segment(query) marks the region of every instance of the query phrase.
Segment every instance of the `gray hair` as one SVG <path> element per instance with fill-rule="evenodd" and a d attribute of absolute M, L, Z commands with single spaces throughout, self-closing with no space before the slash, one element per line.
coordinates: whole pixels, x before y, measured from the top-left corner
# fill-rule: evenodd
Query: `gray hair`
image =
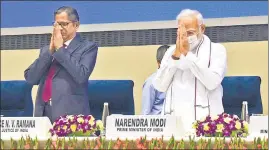
<path fill-rule="evenodd" d="M 54 12 L 54 17 L 58 14 L 63 13 L 61 12 L 66 12 L 70 21 L 77 22 L 79 21 L 79 16 L 77 10 L 71 7 L 65 6 L 63 6 L 59 8 Z"/>
<path fill-rule="evenodd" d="M 181 11 L 178 15 L 176 19 L 179 20 L 180 18 L 193 15 L 196 16 L 197 20 L 198 20 L 198 24 L 200 25 L 204 24 L 204 20 L 202 15 L 199 11 L 195 10 L 187 9 L 185 9 Z"/>
<path fill-rule="evenodd" d="M 157 50 L 157 54 L 156 57 L 157 61 L 161 63 L 162 60 L 166 52 L 170 46 L 166 45 L 164 45 L 160 46 Z"/>

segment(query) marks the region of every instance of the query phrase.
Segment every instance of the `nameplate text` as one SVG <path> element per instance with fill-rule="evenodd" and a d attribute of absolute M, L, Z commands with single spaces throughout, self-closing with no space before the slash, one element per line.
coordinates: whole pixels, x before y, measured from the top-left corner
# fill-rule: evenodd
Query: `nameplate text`
<path fill-rule="evenodd" d="M 136 137 L 144 136 L 151 137 L 172 136 L 172 135 L 176 136 L 180 134 L 180 132 L 182 133 L 179 128 L 180 124 L 180 118 L 175 116 L 158 116 L 132 115 L 112 115 L 107 117 L 106 136 L 109 137 L 131 137 L 129 136 Z"/>
<path fill-rule="evenodd" d="M 0 122 L 1 138 L 4 137 L 8 137 L 27 136 L 44 136 L 42 137 L 48 136 L 48 132 L 49 130 L 52 126 L 48 118 L 46 117 L 1 117 Z"/>

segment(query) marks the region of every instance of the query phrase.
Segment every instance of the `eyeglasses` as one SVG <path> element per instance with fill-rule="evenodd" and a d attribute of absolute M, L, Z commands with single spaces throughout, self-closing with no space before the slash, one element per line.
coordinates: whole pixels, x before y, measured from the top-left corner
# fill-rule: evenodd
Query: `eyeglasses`
<path fill-rule="evenodd" d="M 53 22 L 53 26 L 57 23 L 63 28 L 66 28 L 70 23 L 74 23 L 71 21 L 68 22 Z"/>

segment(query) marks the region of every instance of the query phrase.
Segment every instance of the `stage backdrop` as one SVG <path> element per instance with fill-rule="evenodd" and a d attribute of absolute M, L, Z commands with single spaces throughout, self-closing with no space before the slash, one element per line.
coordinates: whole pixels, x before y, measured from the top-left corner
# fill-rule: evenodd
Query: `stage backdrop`
<path fill-rule="evenodd" d="M 139 114 L 141 109 L 141 96 L 142 86 L 146 78 L 152 73 L 156 71 L 157 67 L 156 60 L 155 61 L 156 50 L 160 45 L 134 46 L 110 47 L 102 47 L 99 49 L 96 67 L 91 76 L 91 79 L 129 79 L 135 82 L 134 91 L 136 114 Z M 228 57 L 228 71 L 226 75 L 231 76 L 240 75 L 238 76 L 250 75 L 261 76 L 262 80 L 261 85 L 261 91 L 263 103 L 264 114 L 268 114 L 268 45 L 268 41 L 259 41 L 257 42 L 242 42 L 224 43 L 224 45 L 227 49 Z M 37 50 L 1 50 L 1 80 L 24 80 L 23 73 L 26 68 L 37 58 L 39 51 Z M 34 101 L 38 87 L 35 86 L 32 93 L 33 99 Z"/>
<path fill-rule="evenodd" d="M 111 1 L 15 1 L 5 1 L 1 3 L 1 27 L 4 28 L 17 27 L 48 26 L 52 25 L 53 17 L 53 12 L 58 8 L 62 6 L 71 6 L 77 9 L 80 16 L 81 24 L 111 23 L 127 22 L 148 21 L 171 20 L 175 19 L 180 10 L 187 8 L 200 10 L 199 11 L 203 14 L 204 18 L 220 18 L 235 17 L 268 15 L 268 1 L 194 1 L 117 1 L 119 2 Z"/>

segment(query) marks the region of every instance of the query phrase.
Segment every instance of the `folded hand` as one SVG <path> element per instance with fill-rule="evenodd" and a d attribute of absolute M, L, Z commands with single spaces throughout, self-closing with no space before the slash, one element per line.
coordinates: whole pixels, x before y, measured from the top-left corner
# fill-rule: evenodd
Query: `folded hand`
<path fill-rule="evenodd" d="M 177 35 L 176 48 L 176 52 L 174 53 L 183 54 L 186 56 L 189 50 L 189 45 L 187 37 L 187 32 L 185 27 L 184 24 L 180 24 L 177 31 Z"/>
<path fill-rule="evenodd" d="M 57 22 L 54 26 L 53 35 L 53 43 L 56 50 L 63 46 L 64 40 L 63 42 L 63 38 L 61 32 L 61 27 Z"/>

